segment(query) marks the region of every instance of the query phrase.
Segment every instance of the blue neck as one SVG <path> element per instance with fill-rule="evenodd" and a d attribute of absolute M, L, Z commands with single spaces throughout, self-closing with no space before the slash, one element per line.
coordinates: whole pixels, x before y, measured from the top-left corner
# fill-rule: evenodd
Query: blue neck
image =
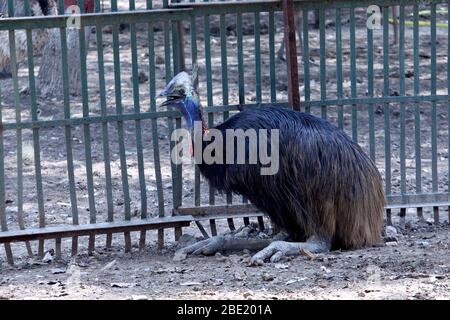
<path fill-rule="evenodd" d="M 183 115 L 186 121 L 187 126 L 189 130 L 192 130 L 196 121 L 201 121 L 203 125 L 203 120 L 202 116 L 201 111 L 199 100 L 197 97 L 193 96 L 187 96 L 183 102 L 181 102 L 179 108 Z"/>

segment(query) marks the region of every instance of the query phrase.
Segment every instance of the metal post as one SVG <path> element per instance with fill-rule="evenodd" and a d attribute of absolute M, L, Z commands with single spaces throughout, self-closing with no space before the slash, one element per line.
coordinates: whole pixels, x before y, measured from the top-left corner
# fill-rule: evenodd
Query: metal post
<path fill-rule="evenodd" d="M 298 68 L 296 41 L 294 13 L 294 9 L 293 0 L 282 0 L 282 4 L 283 14 L 285 39 L 286 53 L 287 68 L 288 80 L 288 91 L 289 105 L 295 110 L 300 111 L 300 98 L 299 91 Z"/>

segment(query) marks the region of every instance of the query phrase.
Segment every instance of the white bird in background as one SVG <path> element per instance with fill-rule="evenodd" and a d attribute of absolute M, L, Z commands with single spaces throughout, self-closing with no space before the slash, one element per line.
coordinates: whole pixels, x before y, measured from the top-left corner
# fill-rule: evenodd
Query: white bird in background
<path fill-rule="evenodd" d="M 54 0 L 30 0 L 30 7 L 31 15 L 36 16 L 56 15 L 57 11 L 56 8 L 56 4 Z M 11 63 L 9 32 L 7 31 L 0 31 L 0 70 L 2 70 Z M 27 56 L 27 39 L 25 30 L 15 30 L 15 43 L 17 62 L 19 63 L 25 61 Z M 33 50 L 34 54 L 39 53 L 43 47 L 48 41 L 48 29 L 37 29 L 32 31 L 32 36 Z M 15 1 L 15 16 L 24 16 L 23 0 Z M 7 15 L 5 11 L 6 6 L 4 2 L 6 0 L 0 0 L 0 8 L 1 12 L 0 19 L 5 18 Z"/>

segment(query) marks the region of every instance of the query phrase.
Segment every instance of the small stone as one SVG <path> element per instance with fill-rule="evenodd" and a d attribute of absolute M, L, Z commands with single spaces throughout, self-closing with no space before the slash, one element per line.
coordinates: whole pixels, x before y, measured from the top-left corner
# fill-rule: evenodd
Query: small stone
<path fill-rule="evenodd" d="M 393 238 L 397 236 L 397 231 L 395 227 L 391 226 L 387 226 L 385 229 L 386 237 L 393 237 Z"/>
<path fill-rule="evenodd" d="M 220 252 L 217 252 L 215 255 L 215 256 L 217 260 L 218 261 L 222 262 L 228 260 L 226 256 L 225 258 Z"/>
<path fill-rule="evenodd" d="M 51 270 L 51 273 L 54 274 L 62 274 L 66 272 L 66 271 L 60 268 L 55 268 Z"/>
<path fill-rule="evenodd" d="M 134 283 L 111 283 L 111 287 L 116 288 L 129 288 L 134 287 L 137 285 Z"/>
<path fill-rule="evenodd" d="M 44 263 L 51 263 L 53 261 L 53 257 L 51 253 L 49 252 L 47 252 L 44 257 L 42 261 Z"/>
<path fill-rule="evenodd" d="M 246 279 L 246 277 L 245 273 L 239 272 L 235 272 L 233 276 L 235 280 L 240 281 L 242 281 Z"/>
<path fill-rule="evenodd" d="M 179 251 L 175 252 L 173 259 L 173 261 L 182 261 L 186 259 L 187 259 L 187 254 L 182 250 L 177 250 Z"/>
<path fill-rule="evenodd" d="M 398 246 L 398 242 L 396 241 L 388 241 L 390 242 L 386 242 L 386 246 L 391 247 Z"/>
<path fill-rule="evenodd" d="M 425 241 L 417 241 L 417 243 L 416 241 L 417 245 L 424 247 L 428 247 L 429 246 L 429 242 Z"/>
<path fill-rule="evenodd" d="M 110 262 L 103 267 L 100 271 L 105 271 L 111 268 L 116 264 L 116 260 L 114 260 Z"/>
<path fill-rule="evenodd" d="M 294 279 L 290 280 L 289 280 L 284 284 L 287 285 L 288 285 L 298 282 L 298 280 Z"/>
<path fill-rule="evenodd" d="M 274 276 L 272 276 L 272 275 L 265 272 L 264 271 L 261 275 L 263 281 L 272 281 L 274 280 Z"/>
<path fill-rule="evenodd" d="M 140 71 L 138 75 L 138 80 L 140 84 L 142 84 L 148 81 L 149 78 L 148 77 L 146 73 L 142 71 Z"/>
<path fill-rule="evenodd" d="M 320 270 L 322 270 L 327 273 L 328 273 L 332 272 L 324 266 L 319 267 L 322 269 Z"/>
<path fill-rule="evenodd" d="M 181 286 L 199 286 L 203 285 L 199 282 L 189 281 L 188 282 L 180 283 Z"/>

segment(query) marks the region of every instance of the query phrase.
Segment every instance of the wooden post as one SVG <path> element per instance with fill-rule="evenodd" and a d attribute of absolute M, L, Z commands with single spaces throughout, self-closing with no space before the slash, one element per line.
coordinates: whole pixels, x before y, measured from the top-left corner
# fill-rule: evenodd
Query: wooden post
<path fill-rule="evenodd" d="M 292 110 L 300 111 L 300 96 L 299 91 L 298 68 L 296 41 L 294 13 L 294 7 L 293 0 L 282 0 L 284 26 L 286 53 L 287 70 L 288 78 L 288 97 L 289 105 L 294 109 Z"/>

